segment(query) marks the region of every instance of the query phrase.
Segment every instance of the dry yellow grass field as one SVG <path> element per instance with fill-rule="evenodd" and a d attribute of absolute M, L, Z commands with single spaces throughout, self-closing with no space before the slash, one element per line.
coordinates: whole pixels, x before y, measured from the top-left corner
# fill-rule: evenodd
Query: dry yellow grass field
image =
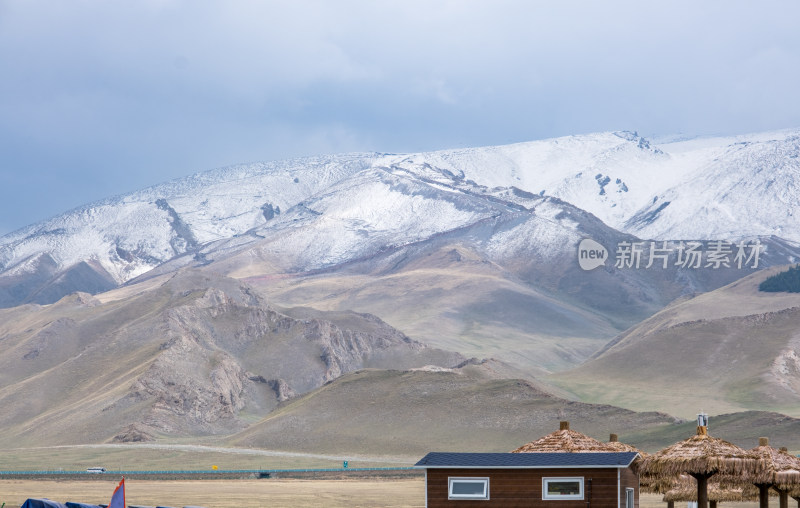
<path fill-rule="evenodd" d="M 195 505 L 210 508 L 246 508 L 287 507 L 300 508 L 323 507 L 329 508 L 346 507 L 404 508 L 425 506 L 424 479 L 417 478 L 406 480 L 292 480 L 288 479 L 242 480 L 224 480 L 152 481 L 126 480 L 126 495 L 128 504 L 154 506 L 158 505 L 180 507 L 187 505 Z M 107 504 L 118 480 L 78 481 L 60 481 L 0 480 L 0 504 L 5 503 L 5 508 L 18 508 L 28 497 L 44 497 L 61 502 L 70 501 Z"/>
<path fill-rule="evenodd" d="M 360 480 L 234 480 L 148 481 L 126 480 L 127 504 L 156 506 L 160 505 L 180 507 L 186 505 L 195 505 L 210 508 L 256 508 L 277 507 L 310 508 L 314 507 L 337 508 L 342 507 L 399 508 L 423 507 L 425 503 L 424 479 L 386 480 L 368 479 Z M 0 480 L 0 504 L 5 503 L 5 508 L 17 508 L 29 497 L 44 497 L 63 502 L 70 500 L 104 504 L 108 502 L 116 484 L 116 480 L 80 481 L 56 481 Z M 666 506 L 660 495 L 642 494 L 640 498 L 640 508 L 662 508 Z M 727 508 L 757 508 L 757 502 L 747 503 L 724 503 Z M 676 503 L 676 507 L 683 508 L 685 503 Z"/>

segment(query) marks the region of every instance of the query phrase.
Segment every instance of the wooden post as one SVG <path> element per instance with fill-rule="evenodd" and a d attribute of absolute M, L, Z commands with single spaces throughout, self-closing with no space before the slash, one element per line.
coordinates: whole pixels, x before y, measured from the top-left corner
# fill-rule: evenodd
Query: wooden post
<path fill-rule="evenodd" d="M 709 502 L 710 508 L 717 508 L 717 500 L 710 500 Z"/>
<path fill-rule="evenodd" d="M 668 501 L 667 504 L 667 508 L 674 508 L 674 501 Z M 800 501 L 798 501 L 799 506 L 797 507 L 800 508 Z"/>
<path fill-rule="evenodd" d="M 779 507 L 782 508 L 789 508 L 788 505 L 788 499 L 789 495 L 788 490 L 785 490 L 776 488 L 775 490 L 778 492 L 779 496 Z"/>
<path fill-rule="evenodd" d="M 708 500 L 707 489 L 708 477 L 704 475 L 697 477 L 698 491 L 698 508 L 708 508 Z"/>
<path fill-rule="evenodd" d="M 709 508 L 708 501 L 708 478 L 714 474 L 704 473 L 690 474 L 697 480 L 698 497 L 697 495 L 697 508 Z"/>
<path fill-rule="evenodd" d="M 759 508 L 769 508 L 769 492 L 770 484 L 755 484 L 759 491 Z"/>

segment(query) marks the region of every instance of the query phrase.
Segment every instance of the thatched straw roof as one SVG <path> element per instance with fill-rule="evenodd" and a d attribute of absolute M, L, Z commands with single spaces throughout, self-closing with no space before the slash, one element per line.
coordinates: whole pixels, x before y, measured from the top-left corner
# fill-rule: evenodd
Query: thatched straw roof
<path fill-rule="evenodd" d="M 569 429 L 569 422 L 562 421 L 560 424 L 561 429 L 539 439 L 526 444 L 512 451 L 511 453 L 532 453 L 555 452 L 618 452 L 621 451 L 607 444 L 583 434 Z"/>
<path fill-rule="evenodd" d="M 714 481 L 709 481 L 707 489 L 708 500 L 722 502 L 742 502 L 758 500 L 759 493 L 757 488 L 752 485 L 727 488 Z M 697 481 L 689 475 L 682 475 L 679 479 L 674 482 L 672 488 L 665 492 L 663 498 L 663 502 L 675 501 L 682 502 L 697 501 L 698 497 Z"/>
<path fill-rule="evenodd" d="M 737 475 L 722 474 L 716 475 L 716 481 L 727 487 L 736 487 L 746 484 L 772 486 L 779 490 L 786 491 L 800 489 L 800 459 L 788 453 L 786 448 L 777 449 L 770 446 L 767 438 L 763 437 L 759 439 L 759 445 L 750 451 L 760 458 L 761 468 L 758 474 L 744 478 Z"/>
<path fill-rule="evenodd" d="M 788 453 L 785 448 L 780 450 L 770 446 L 767 438 L 759 438 L 759 445 L 751 450 L 763 460 L 764 466 L 761 477 L 756 479 L 755 483 L 760 483 L 774 485 L 782 489 L 789 489 L 800 484 L 800 459 Z"/>
<path fill-rule="evenodd" d="M 677 481 L 679 480 L 674 477 L 662 477 L 646 475 L 640 472 L 640 491 L 645 493 L 660 494 L 665 494 L 676 486 Z"/>
<path fill-rule="evenodd" d="M 614 449 L 614 451 L 621 452 L 634 452 L 639 453 L 642 458 L 648 455 L 644 452 L 631 445 L 619 441 L 617 434 L 610 434 L 610 438 L 608 442 L 605 443 L 605 445 Z"/>
<path fill-rule="evenodd" d="M 698 427 L 698 434 L 668 447 L 643 459 L 638 469 L 645 475 L 655 477 L 676 477 L 684 473 L 690 474 L 711 475 L 718 473 L 738 476 L 744 481 L 749 481 L 757 475 L 763 468 L 763 461 L 753 452 L 746 450 L 726 441 L 707 435 L 705 427 Z"/>

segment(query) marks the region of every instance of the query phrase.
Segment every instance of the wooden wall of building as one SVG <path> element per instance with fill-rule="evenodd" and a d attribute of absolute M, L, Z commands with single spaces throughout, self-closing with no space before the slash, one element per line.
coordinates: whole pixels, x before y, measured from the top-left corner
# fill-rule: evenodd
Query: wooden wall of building
<path fill-rule="evenodd" d="M 626 488 L 634 488 L 634 508 L 639 508 L 639 476 L 629 468 L 621 470 L 621 479 L 620 506 L 621 508 L 625 508 L 625 492 Z"/>
<path fill-rule="evenodd" d="M 427 469 L 427 503 L 429 508 L 452 507 L 468 507 L 472 506 L 485 508 L 504 507 L 510 508 L 523 507 L 556 508 L 625 508 L 625 487 L 635 488 L 636 508 L 638 508 L 638 476 L 629 469 L 622 469 L 620 477 L 621 493 L 618 489 L 617 468 L 604 468 L 602 469 Z M 584 500 L 542 500 L 542 477 L 584 477 Z M 448 477 L 490 477 L 489 500 L 448 500 Z"/>

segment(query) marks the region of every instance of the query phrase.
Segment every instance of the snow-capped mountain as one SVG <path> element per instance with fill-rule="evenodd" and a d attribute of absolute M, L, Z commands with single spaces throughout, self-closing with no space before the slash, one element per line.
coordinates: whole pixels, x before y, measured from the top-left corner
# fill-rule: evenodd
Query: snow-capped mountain
<path fill-rule="evenodd" d="M 308 158 L 269 163 L 243 165 L 213 170 L 84 206 L 4 236 L 0 241 L 0 271 L 5 275 L 21 275 L 35 270 L 41 256 L 50 255 L 59 268 L 67 268 L 83 261 L 94 260 L 117 284 L 129 280 L 178 255 L 195 250 L 205 243 L 235 236 L 255 227 L 291 208 L 304 199 L 323 191 L 336 182 L 372 166 L 377 158 L 375 154 L 352 154 L 341 156 Z"/>
<path fill-rule="evenodd" d="M 770 138 L 746 137 L 724 147 L 699 147 L 697 142 L 676 143 L 670 147 L 677 158 L 695 159 L 697 169 L 688 174 L 681 182 L 659 193 L 648 206 L 642 208 L 626 220 L 622 229 L 644 238 L 673 238 L 738 239 L 763 235 L 772 235 L 800 242 L 800 219 L 797 215 L 800 201 L 800 133 L 796 132 Z"/>
<path fill-rule="evenodd" d="M 649 239 L 678 239 L 735 240 L 771 235 L 795 242 L 800 241 L 800 224 L 796 210 L 800 202 L 800 131 L 783 131 L 745 136 L 656 143 L 629 132 L 598 133 L 502 146 L 452 150 L 408 155 L 348 154 L 222 168 L 88 205 L 0 238 L 0 304 L 7 305 L 28 301 L 47 303 L 72 290 L 96 291 L 124 283 L 178 257 L 174 265 L 204 262 L 207 255 L 236 251 L 256 242 L 279 270 L 292 272 L 327 268 L 407 244 L 536 208 L 543 219 L 562 212 L 543 197 L 554 197 L 587 211 L 618 231 Z M 573 251 L 579 232 L 563 236 L 563 223 L 551 232 L 545 220 L 494 239 L 494 251 L 509 251 L 522 241 L 540 254 Z"/>
<path fill-rule="evenodd" d="M 669 239 L 736 240 L 766 235 L 776 235 L 796 242 L 800 240 L 800 220 L 794 212 L 800 204 L 800 129 L 730 137 L 690 139 L 657 144 L 630 132 L 601 133 L 500 146 L 410 155 L 397 164 L 417 169 L 427 165 L 447 170 L 463 178 L 488 186 L 515 186 L 532 193 L 555 196 L 593 214 L 615 229 L 647 239 Z"/>

